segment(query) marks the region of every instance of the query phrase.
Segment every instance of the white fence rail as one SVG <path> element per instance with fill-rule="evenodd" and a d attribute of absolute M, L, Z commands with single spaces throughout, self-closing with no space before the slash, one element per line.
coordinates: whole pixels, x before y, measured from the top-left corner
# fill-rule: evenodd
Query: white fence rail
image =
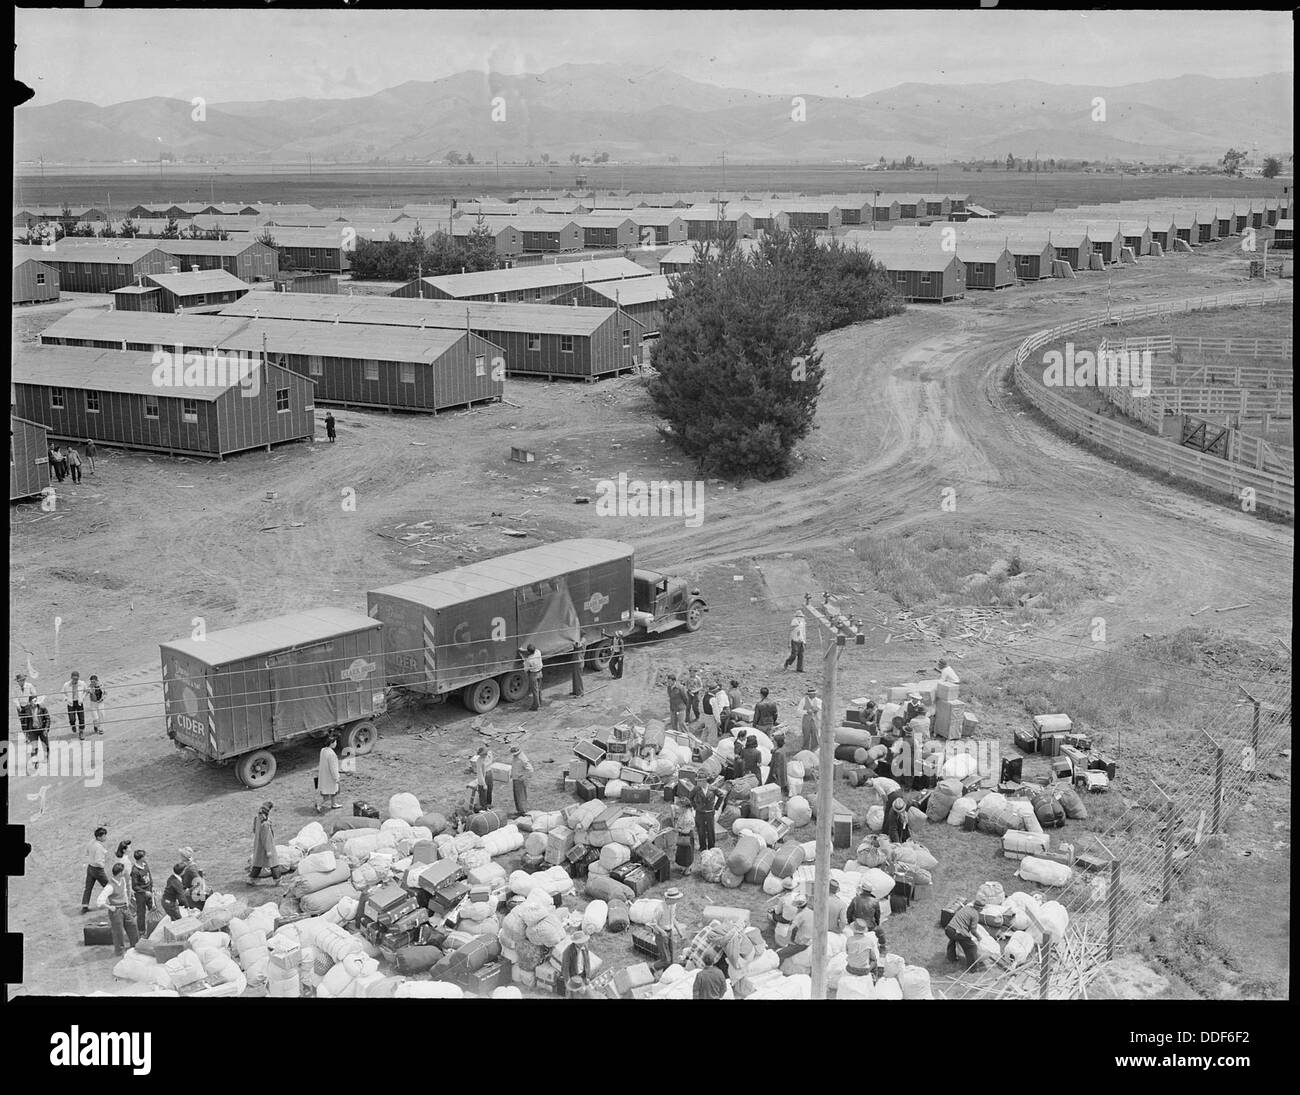
<path fill-rule="evenodd" d="M 1160 471 L 1184 479 L 1222 495 L 1242 500 L 1249 489 L 1257 503 L 1289 516 L 1294 516 L 1294 476 L 1282 476 L 1237 464 L 1187 448 L 1173 441 L 1145 434 L 1092 413 L 1047 388 L 1025 368 L 1031 353 L 1078 331 L 1108 325 L 1107 315 L 1095 314 L 1039 332 L 1024 340 L 1016 350 L 1013 369 L 1017 386 L 1036 407 L 1054 422 L 1092 443 Z M 1290 286 L 1265 293 L 1246 291 L 1174 302 L 1163 302 L 1110 313 L 1109 323 L 1239 305 L 1260 306 L 1291 300 Z"/>

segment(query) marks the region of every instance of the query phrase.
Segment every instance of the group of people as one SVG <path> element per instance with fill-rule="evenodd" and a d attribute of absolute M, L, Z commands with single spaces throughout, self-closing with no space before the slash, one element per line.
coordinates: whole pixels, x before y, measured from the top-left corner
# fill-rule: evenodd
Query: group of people
<path fill-rule="evenodd" d="M 831 878 L 827 906 L 827 931 L 845 934 L 848 972 L 859 975 L 878 972 L 881 964 L 881 954 L 888 951 L 885 933 L 882 927 L 880 903 L 863 883 L 851 900 L 846 902 L 840 893 L 839 883 Z M 792 877 L 783 881 L 783 891 L 774 901 L 769 911 L 769 920 L 774 926 L 783 925 L 788 928 L 788 941 L 777 948 L 778 957 L 783 961 L 809 948 L 812 944 L 814 932 L 814 910 Z"/>
<path fill-rule="evenodd" d="M 475 781 L 472 789 L 471 809 L 484 810 L 492 807 L 494 780 L 492 767 L 495 762 L 494 755 L 486 745 L 479 745 L 473 761 Z M 513 745 L 509 748 L 511 789 L 516 815 L 522 815 L 528 812 L 528 781 L 536 769 L 520 746 Z"/>
<path fill-rule="evenodd" d="M 68 681 L 63 684 L 62 694 L 71 731 L 80 740 L 85 740 L 88 714 L 91 735 L 103 735 L 105 690 L 97 674 L 91 674 L 87 681 L 82 681 L 78 671 L 73 671 Z M 48 757 L 49 749 L 50 715 L 43 696 L 39 695 L 25 672 L 15 673 L 17 693 L 15 704 L 21 730 L 28 748 L 29 759 L 38 755 L 42 747 Z"/>
<path fill-rule="evenodd" d="M 65 448 L 57 445 L 49 445 L 48 453 L 49 467 L 57 482 L 62 482 L 70 475 L 73 483 L 80 483 L 82 476 L 82 459 L 76 448 L 70 445 Z M 93 475 L 95 468 L 96 447 L 92 438 L 85 441 L 86 459 Z"/>
<path fill-rule="evenodd" d="M 543 657 L 535 644 L 530 643 L 517 651 L 527 680 L 530 710 L 537 711 L 542 707 L 542 686 Z M 580 697 L 584 695 L 584 671 L 588 656 L 587 647 L 580 641 L 574 641 L 567 659 L 571 676 L 571 696 Z M 610 639 L 608 668 L 612 679 L 620 679 L 623 673 L 625 644 L 621 635 L 616 634 Z"/>
<path fill-rule="evenodd" d="M 86 851 L 87 862 L 81 907 L 82 914 L 89 913 L 96 886 L 101 887 L 95 904 L 108 912 L 115 953 L 120 956 L 128 946 L 133 946 L 151 930 L 150 914 L 156 912 L 159 903 L 146 849 L 131 849 L 131 839 L 120 840 L 111 856 L 107 844 L 109 829 L 102 825 L 96 828 Z M 183 847 L 164 886 L 160 905 L 171 920 L 181 919 L 185 910 L 202 908 L 209 895 L 203 871 L 196 863 L 193 848 Z"/>

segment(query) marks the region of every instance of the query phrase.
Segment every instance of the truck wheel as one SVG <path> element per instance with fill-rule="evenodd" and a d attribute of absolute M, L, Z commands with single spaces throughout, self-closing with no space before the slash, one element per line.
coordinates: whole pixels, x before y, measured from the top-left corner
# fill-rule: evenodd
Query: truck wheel
<path fill-rule="evenodd" d="M 607 670 L 612 657 L 612 642 L 608 640 L 604 640 L 589 647 L 586 654 L 586 664 L 588 668 L 596 672 L 603 672 Z"/>
<path fill-rule="evenodd" d="M 277 760 L 269 750 L 259 750 L 242 756 L 236 763 L 236 775 L 246 787 L 253 789 L 265 786 L 271 782 L 277 770 Z"/>
<path fill-rule="evenodd" d="M 467 709 L 476 714 L 483 714 L 495 708 L 499 702 L 501 690 L 495 678 L 488 678 L 465 687 L 462 691 L 462 702 Z"/>
<path fill-rule="evenodd" d="M 352 755 L 366 755 L 372 751 L 377 737 L 377 732 L 373 723 L 367 721 L 355 724 L 348 729 L 345 741 L 346 747 L 350 750 Z"/>
<path fill-rule="evenodd" d="M 688 609 L 685 620 L 685 627 L 688 632 L 693 632 L 698 631 L 702 624 L 704 612 L 704 608 L 701 602 L 692 602 Z"/>
<path fill-rule="evenodd" d="M 528 684 L 526 672 L 514 671 L 502 675 L 497 678 L 500 690 L 500 699 L 506 702 L 517 702 L 523 699 L 528 693 Z"/>

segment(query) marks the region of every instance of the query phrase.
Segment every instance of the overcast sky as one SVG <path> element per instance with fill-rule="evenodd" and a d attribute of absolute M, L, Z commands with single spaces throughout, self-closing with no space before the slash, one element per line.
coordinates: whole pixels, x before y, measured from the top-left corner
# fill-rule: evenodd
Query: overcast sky
<path fill-rule="evenodd" d="M 369 94 L 411 80 L 429 80 L 467 70 L 534 74 L 565 63 L 655 64 L 706 83 L 770 93 L 860 95 L 905 83 L 990 83 L 1019 78 L 1108 86 L 1191 74 L 1237 78 L 1293 69 L 1293 27 L 1287 12 L 1102 12 L 1022 13 L 992 9 L 964 11 L 739 12 L 313 11 L 240 10 L 122 11 L 77 8 L 60 11 L 16 10 L 16 76 L 37 91 L 36 104 L 81 98 L 101 105 L 153 96 L 220 101 L 298 97 L 343 98 Z"/>

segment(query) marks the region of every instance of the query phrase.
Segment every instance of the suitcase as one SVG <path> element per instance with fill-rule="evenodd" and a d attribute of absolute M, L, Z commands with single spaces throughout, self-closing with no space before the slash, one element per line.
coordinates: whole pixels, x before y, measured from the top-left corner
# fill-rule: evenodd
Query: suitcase
<path fill-rule="evenodd" d="M 1103 754 L 1093 754 L 1089 759 L 1088 766 L 1090 770 L 1099 770 L 1104 771 L 1109 780 L 1114 780 L 1116 775 L 1117 765 L 1114 760 Z"/>
<path fill-rule="evenodd" d="M 647 841 L 632 850 L 632 858 L 643 865 L 654 875 L 664 874 L 663 880 L 667 879 L 667 870 L 670 864 L 668 855 L 662 848 L 651 841 Z"/>
<path fill-rule="evenodd" d="M 1022 781 L 1023 757 L 1008 757 L 1001 760 L 1001 768 L 1000 783 L 1017 783 Z"/>
<path fill-rule="evenodd" d="M 1070 733 L 1065 735 L 1064 744 L 1065 744 L 1086 753 L 1091 751 L 1092 745 L 1089 735 L 1078 733 Z"/>
<path fill-rule="evenodd" d="M 106 945 L 113 945 L 113 939 L 110 923 L 106 920 L 83 925 L 83 945 L 87 946 Z"/>
<path fill-rule="evenodd" d="M 380 817 L 378 809 L 362 799 L 353 802 L 353 816 L 377 819 Z"/>
<path fill-rule="evenodd" d="M 648 803 L 652 801 L 654 789 L 646 784 L 632 786 L 626 786 L 620 796 L 620 802 L 640 804 Z"/>
<path fill-rule="evenodd" d="M 1059 756 L 1064 734 L 1043 734 L 1040 738 L 1040 751 L 1044 756 L 1053 757 Z"/>
<path fill-rule="evenodd" d="M 834 848 L 849 848 L 852 843 L 853 818 L 851 814 L 834 814 L 833 819 L 832 843 Z"/>
<path fill-rule="evenodd" d="M 641 784 L 646 782 L 650 774 L 642 770 L 625 765 L 620 769 L 619 778 L 624 782 L 630 784 Z"/>
<path fill-rule="evenodd" d="M 447 883 L 444 887 L 429 895 L 428 910 L 435 915 L 447 916 L 469 893 L 469 885 L 464 882 Z"/>
<path fill-rule="evenodd" d="M 601 797 L 602 789 L 595 780 L 589 778 L 579 781 L 576 786 L 576 793 L 580 800 L 587 801 Z"/>
<path fill-rule="evenodd" d="M 1070 759 L 1066 758 L 1056 758 L 1051 761 L 1051 769 L 1053 776 L 1057 779 L 1071 779 L 1074 771 L 1074 766 Z"/>
<path fill-rule="evenodd" d="M 940 928 L 946 927 L 956 913 L 964 906 L 965 901 L 957 900 L 944 907 L 940 912 Z"/>
<path fill-rule="evenodd" d="M 488 995 L 496 988 L 505 986 L 511 983 L 513 973 L 511 963 L 501 958 L 467 974 L 466 988 L 477 995 Z"/>
<path fill-rule="evenodd" d="M 426 868 L 419 878 L 418 885 L 421 890 L 432 895 L 445 885 L 466 880 L 466 869 L 454 860 L 440 860 Z"/>
<path fill-rule="evenodd" d="M 636 896 L 640 897 L 650 888 L 654 881 L 653 877 L 646 867 L 639 863 L 625 863 L 611 872 L 611 877 L 632 889 Z"/>
<path fill-rule="evenodd" d="M 581 741 L 576 743 L 573 748 L 574 754 L 591 765 L 598 764 L 606 758 L 606 750 L 604 746 L 593 741 Z"/>
<path fill-rule="evenodd" d="M 1032 731 L 1024 730 L 1018 730 L 1014 731 L 1014 745 L 1026 754 L 1034 754 L 1038 752 L 1038 738 L 1034 735 Z"/>
<path fill-rule="evenodd" d="M 398 908 L 410 900 L 410 893 L 398 885 L 390 884 L 370 890 L 366 893 L 365 906 L 362 916 L 375 920 L 379 920 L 382 914 Z M 412 911 L 408 908 L 405 912 Z"/>
<path fill-rule="evenodd" d="M 155 942 L 154 947 L 154 956 L 159 964 L 164 964 L 179 956 L 188 948 L 188 944 L 183 942 Z M 109 941 L 111 942 L 111 932 Z"/>
<path fill-rule="evenodd" d="M 656 960 L 660 957 L 660 949 L 657 935 L 653 927 L 642 925 L 632 925 L 631 930 L 631 938 L 633 951 Z"/>
<path fill-rule="evenodd" d="M 662 789 L 664 802 L 670 803 L 673 802 L 676 796 L 678 785 L 676 780 L 665 782 Z"/>

